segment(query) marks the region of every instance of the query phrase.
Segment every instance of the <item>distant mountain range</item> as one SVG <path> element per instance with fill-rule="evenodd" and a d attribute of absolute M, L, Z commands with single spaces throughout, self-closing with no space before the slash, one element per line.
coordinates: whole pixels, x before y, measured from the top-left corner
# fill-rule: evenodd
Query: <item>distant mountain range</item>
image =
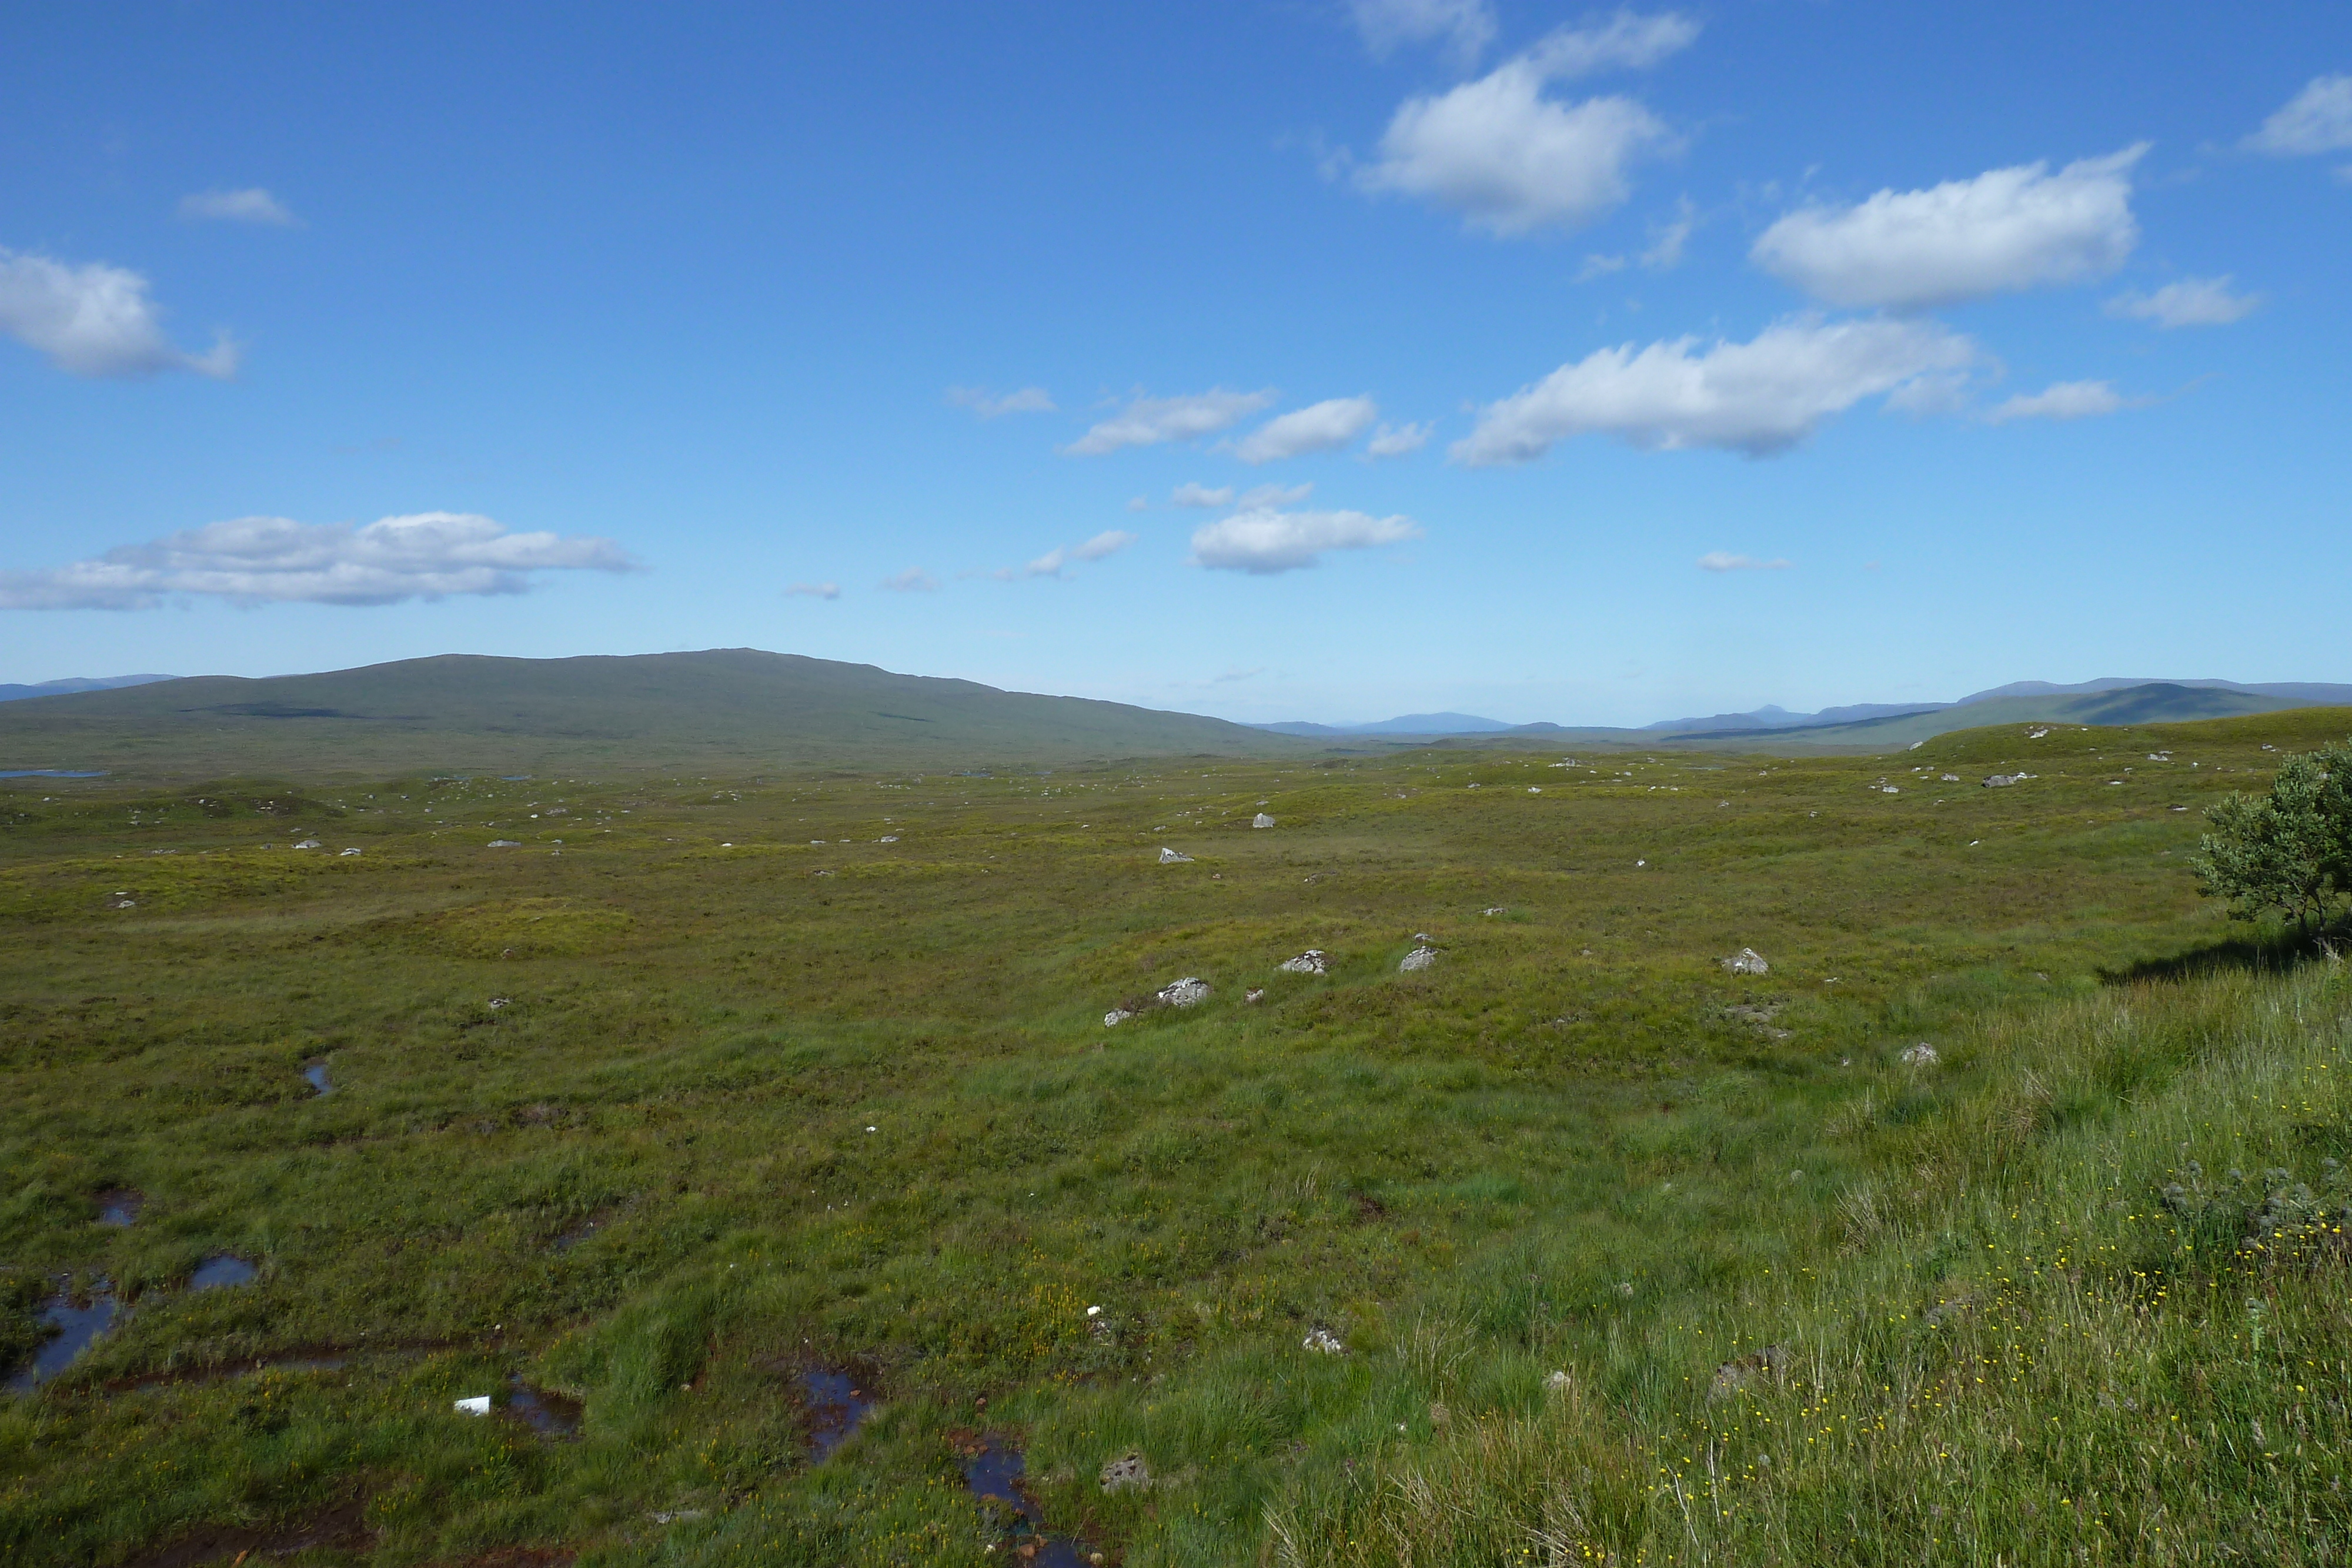
<path fill-rule="evenodd" d="M 98 678 L 68 678 L 30 685 L 0 683 L 0 702 L 43 696 L 121 688 L 171 680 L 177 678 L 168 674 L 147 674 Z"/>
<path fill-rule="evenodd" d="M 1640 727 L 1579 727 L 1540 722 L 1517 726 L 1478 716 L 1453 713 L 1407 715 L 1377 723 L 1330 727 L 1295 720 L 1254 727 L 1301 737 L 1446 737 L 1477 736 L 1638 740 L 1739 738 L 1765 732 L 1831 744 L 1892 739 L 1899 730 L 1903 740 L 2011 720 L 2116 724 L 2168 722 L 2307 706 L 2352 706 L 2352 685 L 2309 683 L 2244 684 L 2215 679 L 2168 680 L 2109 677 L 2070 685 L 2025 680 L 1969 695 L 1951 703 L 1858 704 L 1799 714 L 1769 705 L 1757 710 L 1658 721 Z"/>

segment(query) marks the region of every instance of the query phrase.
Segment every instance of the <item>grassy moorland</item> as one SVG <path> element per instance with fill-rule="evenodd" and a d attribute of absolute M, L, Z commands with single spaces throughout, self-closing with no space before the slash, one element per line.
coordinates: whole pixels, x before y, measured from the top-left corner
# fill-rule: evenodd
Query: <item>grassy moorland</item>
<path fill-rule="evenodd" d="M 0 1554 L 21 1563 L 180 1563 L 285 1549 L 320 1562 L 984 1563 L 1033 1542 L 964 1487 L 961 1462 L 986 1439 L 1025 1450 L 1028 1494 L 1051 1528 L 1121 1563 L 2338 1562 L 2352 1528 L 2352 1328 L 2341 1236 L 2352 1114 L 2352 988 L 2341 966 L 2230 929 L 2182 866 L 2207 803 L 2352 727 L 2352 713 L 2306 710 L 2158 728 L 1966 731 L 1875 760 L 1596 751 L 1175 761 L 1014 770 L 303 782 L 13 781 L 0 800 L 0 1354 L 25 1348 L 58 1276 L 123 1301 L 112 1332 L 31 1395 L 0 1400 Z M 815 1464 L 802 1373 L 841 1367 L 881 1404 Z M 515 1380 L 582 1406 L 573 1433 L 450 1408 Z M 1184 975 L 1213 986 L 1202 1004 L 1102 1021 Z M 226 1253 L 258 1266 L 247 1285 L 191 1289 L 199 1262 Z M 135 1224 L 100 1224 L 101 1193 L 140 1195 Z M 1133 1455 L 1150 1484 L 1106 1490 L 1104 1466 Z M 1332 956 L 1326 976 L 1276 970 L 1308 947 Z M 1762 977 L 1723 967 L 1744 946 L 1770 959 Z M 1400 973 L 1423 933 L 1437 961 Z"/>

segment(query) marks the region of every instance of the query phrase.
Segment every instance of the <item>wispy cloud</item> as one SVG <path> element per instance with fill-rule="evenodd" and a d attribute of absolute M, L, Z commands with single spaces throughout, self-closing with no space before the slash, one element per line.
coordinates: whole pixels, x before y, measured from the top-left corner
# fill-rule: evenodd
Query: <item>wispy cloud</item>
<path fill-rule="evenodd" d="M 1202 527 L 1192 535 L 1193 565 L 1264 575 L 1314 567 L 1324 550 L 1369 548 L 1419 538 L 1423 530 L 1402 515 L 1379 518 L 1358 511 L 1282 512 L 1267 509 L 1238 513 Z"/>
<path fill-rule="evenodd" d="M 2130 172 L 2147 149 L 2144 142 L 2106 157 L 2077 161 L 2053 174 L 2045 162 L 1991 170 L 1974 178 L 1907 192 L 1883 190 L 1853 206 L 1808 208 L 1784 216 L 1767 229 L 1751 248 L 1751 258 L 1767 271 L 1829 305 L 1914 311 L 2008 292 L 2101 277 L 2120 267 L 2138 241 L 2139 229 L 2130 209 Z"/>
<path fill-rule="evenodd" d="M 233 190 L 215 190 L 184 195 L 178 204 L 178 215 L 184 219 L 204 221 L 223 221 L 286 227 L 300 226 L 299 219 L 268 190 L 257 187 Z"/>
<path fill-rule="evenodd" d="M 1070 564 L 1100 560 L 1139 541 L 1137 535 L 1121 530 L 1107 530 L 1078 545 L 1058 548 L 1028 563 L 1021 571 L 1023 576 L 1060 578 Z"/>
<path fill-rule="evenodd" d="M 883 580 L 879 586 L 885 591 L 899 592 L 931 591 L 938 588 L 938 581 L 929 571 L 919 568 L 910 568 L 899 573 Z"/>
<path fill-rule="evenodd" d="M 1745 570 L 1779 570 L 1790 569 L 1792 563 L 1784 559 L 1760 559 L 1742 554 L 1711 551 L 1698 558 L 1696 564 L 1702 570 L 1712 572 L 1727 572 Z"/>
<path fill-rule="evenodd" d="M 2242 144 L 2250 150 L 2279 156 L 2315 155 L 2352 148 L 2352 74 L 2336 74 L 2314 78 L 2294 98 L 2269 117 L 2259 130 L 2244 139 Z"/>
<path fill-rule="evenodd" d="M 283 517 L 254 517 L 217 522 L 55 570 L 0 572 L 0 609 L 145 609 L 178 595 L 217 598 L 251 605 L 282 601 L 366 606 L 448 596 L 516 594 L 528 591 L 536 573 L 563 570 L 629 570 L 634 564 L 613 540 L 591 537 L 563 538 L 549 532 L 512 533 L 485 516 L 436 512 L 386 517 L 362 527 L 341 524 L 308 525 Z"/>
<path fill-rule="evenodd" d="M 1424 446 L 1433 433 L 1433 424 L 1423 422 L 1392 426 L 1384 423 L 1377 428 L 1366 447 L 1366 455 L 1372 458 L 1386 458 L 1406 455 Z"/>
<path fill-rule="evenodd" d="M 1256 666 L 1244 669 L 1241 668 L 1230 669 L 1213 677 L 1213 684 L 1226 684 L 1248 680 L 1265 673 L 1266 666 Z"/>
<path fill-rule="evenodd" d="M 1056 412 L 1056 406 L 1045 388 L 1031 386 L 1000 395 L 992 393 L 985 387 L 960 387 L 948 388 L 946 398 L 950 404 L 970 409 L 982 420 L 992 419 L 1008 413 Z"/>
<path fill-rule="evenodd" d="M 163 335 L 160 310 L 148 297 L 149 281 L 138 273 L 100 262 L 77 266 L 0 248 L 0 329 L 47 356 L 58 368 L 84 377 L 136 377 L 178 369 L 225 380 L 236 374 L 239 347 L 223 332 L 210 351 L 198 356 L 180 350 Z"/>
<path fill-rule="evenodd" d="M 1223 507 L 1232 505 L 1235 495 L 1234 487 L 1228 486 L 1213 487 L 1189 481 L 1176 486 L 1171 496 L 1171 504 L 1181 507 L 1200 508 Z"/>
<path fill-rule="evenodd" d="M 1585 434 L 1609 434 L 1643 449 L 1716 447 L 1762 457 L 1800 443 L 1825 419 L 1870 396 L 1895 392 L 1925 376 L 1965 371 L 1980 358 L 1971 340 L 1934 323 L 1880 319 L 1832 322 L 1803 317 L 1776 324 L 1748 343 L 1718 341 L 1701 350 L 1696 338 L 1601 350 L 1482 410 L 1473 433 L 1450 449 L 1454 462 L 1478 466 L 1531 461 L 1559 441 Z"/>
<path fill-rule="evenodd" d="M 2126 400 L 2105 381 L 2080 381 L 2054 383 L 2039 393 L 2013 395 L 1990 411 L 1985 416 L 1990 423 L 2003 423 L 2021 419 L 2037 418 L 2063 421 L 2109 414 L 2126 407 Z"/>
<path fill-rule="evenodd" d="M 1450 57 L 1464 69 L 1474 64 L 1496 32 L 1496 21 L 1488 0 L 1349 0 L 1350 16 L 1369 51 L 1376 57 L 1385 57 L 1401 46 L 1442 40 Z"/>
<path fill-rule="evenodd" d="M 2263 297 L 2256 293 L 2236 294 L 2231 291 L 2231 277 L 2225 275 L 2216 278 L 2186 277 L 2148 293 L 2126 293 L 2107 300 L 2104 308 L 2109 316 L 2148 320 L 2164 329 L 2229 324 L 2240 320 L 2258 308 Z"/>
<path fill-rule="evenodd" d="M 841 591 L 837 583 L 828 581 L 820 583 L 798 582 L 792 583 L 785 591 L 786 596 L 804 596 L 831 601 L 838 599 Z"/>
<path fill-rule="evenodd" d="M 1378 418 L 1377 403 L 1369 396 L 1328 400 L 1274 418 L 1238 444 L 1234 455 L 1255 465 L 1345 446 Z"/>
<path fill-rule="evenodd" d="M 1671 13 L 1645 16 L 1622 10 L 1604 25 L 1560 30 L 1479 78 L 1440 93 L 1412 97 L 1399 108 L 1381 137 L 1377 160 L 1355 172 L 1360 189 L 1418 197 L 1462 214 L 1467 224 L 1503 237 L 1545 227 L 1580 228 L 1623 202 L 1630 189 L 1628 169 L 1637 159 L 1668 148 L 1675 139 L 1663 122 L 1634 99 L 1612 96 L 1568 102 L 1549 95 L 1552 84 L 1612 68 L 1647 68 L 1688 45 L 1697 37 L 1698 24 Z"/>
<path fill-rule="evenodd" d="M 1067 455 L 1100 455 L 1129 447 L 1144 446 L 1219 434 L 1272 402 L 1275 393 L 1270 390 L 1244 393 L 1215 387 L 1205 392 L 1160 398 L 1136 395 L 1118 414 L 1096 423 L 1078 440 L 1060 449 Z"/>

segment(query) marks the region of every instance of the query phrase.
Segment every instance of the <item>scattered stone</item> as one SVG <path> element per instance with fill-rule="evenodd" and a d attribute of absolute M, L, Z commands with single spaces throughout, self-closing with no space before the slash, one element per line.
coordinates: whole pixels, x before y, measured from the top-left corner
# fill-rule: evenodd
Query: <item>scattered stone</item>
<path fill-rule="evenodd" d="M 1961 781 L 1959 775 L 1949 773 L 1940 775 L 1940 781 L 1947 782 L 1958 782 Z"/>
<path fill-rule="evenodd" d="M 1159 864 L 1190 863 L 1193 857 L 1178 852 L 1171 848 L 1163 846 L 1160 851 Z"/>
<path fill-rule="evenodd" d="M 319 840 L 313 839 L 309 839 L 295 843 L 292 847 L 297 850 L 310 850 L 322 847 Z"/>
<path fill-rule="evenodd" d="M 2029 774 L 2021 772 L 2012 774 L 1996 774 L 1986 778 L 1983 781 L 1983 788 L 2001 788 L 2010 787 L 2035 777 Z"/>
<path fill-rule="evenodd" d="M 1933 1046 L 1926 1042 L 1919 1042 L 1901 1052 L 1900 1060 L 1905 1065 L 1916 1066 L 1934 1065 L 1939 1061 L 1939 1054 Z"/>
<path fill-rule="evenodd" d="M 1327 1329 L 1318 1327 L 1312 1330 L 1302 1342 L 1302 1347 L 1308 1351 L 1335 1355 L 1345 1354 L 1345 1344 Z"/>
<path fill-rule="evenodd" d="M 1244 999 L 1245 1003 L 1255 1003 L 1262 999 L 1265 994 L 1264 988 L 1254 988 L 1245 991 Z"/>
<path fill-rule="evenodd" d="M 1105 1027 L 1114 1027 L 1133 1018 L 1135 1014 L 1131 1011 L 1120 1009 L 1115 1009 L 1106 1013 L 1103 1020 Z"/>
<path fill-rule="evenodd" d="M 899 836 L 895 834 L 882 836 L 877 842 L 887 844 L 899 841 Z"/>
<path fill-rule="evenodd" d="M 1204 981 L 1196 977 L 1185 977 L 1157 992 L 1156 998 L 1162 1005 L 1181 1008 L 1192 1006 L 1206 999 L 1212 994 L 1212 988 Z"/>
<path fill-rule="evenodd" d="M 1566 1370 L 1554 1370 L 1545 1379 L 1546 1391 L 1555 1394 L 1565 1394 L 1573 1387 L 1573 1381 Z"/>
<path fill-rule="evenodd" d="M 1725 1362 L 1716 1369 L 1708 1393 L 1709 1401 L 1720 1400 L 1746 1386 L 1759 1375 L 1768 1375 L 1777 1384 L 1784 1377 L 1788 1354 L 1784 1346 L 1769 1345 L 1758 1352 Z"/>
<path fill-rule="evenodd" d="M 109 900 L 107 907 L 114 909 L 131 909 L 137 906 L 135 901 L 119 894 Z"/>
<path fill-rule="evenodd" d="M 1506 906 L 1488 906 L 1481 911 L 1482 915 L 1486 916 L 1498 916 L 1507 913 Z"/>
<path fill-rule="evenodd" d="M 1431 968 L 1439 956 L 1436 949 L 1425 946 L 1418 946 L 1401 960 L 1399 967 L 1401 972 L 1416 972 Z"/>
<path fill-rule="evenodd" d="M 1320 949 L 1311 949 L 1278 966 L 1280 972 L 1322 976 L 1326 974 L 1329 954 Z"/>
<path fill-rule="evenodd" d="M 1738 955 L 1719 961 L 1722 967 L 1730 974 L 1761 976 L 1769 973 L 1769 966 L 1764 956 L 1749 947 L 1743 947 Z"/>
<path fill-rule="evenodd" d="M 1259 812 L 1255 817 L 1251 824 L 1254 829 L 1270 829 L 1276 825 L 1276 820 L 1269 814 Z"/>
<path fill-rule="evenodd" d="M 501 997 L 490 998 L 488 1004 L 488 1008 L 493 1010 L 502 1009 L 511 1005 L 511 998 Z"/>
<path fill-rule="evenodd" d="M 1152 1483 L 1149 1469 L 1143 1458 L 1139 1453 L 1130 1453 L 1106 1462 L 1101 1468 L 1098 1479 L 1101 1489 L 1107 1492 L 1149 1489 Z"/>
<path fill-rule="evenodd" d="M 339 858 L 359 856 L 363 852 L 359 847 L 347 847 L 340 852 Z"/>
<path fill-rule="evenodd" d="M 488 848 L 504 848 L 521 847 L 520 841 L 501 839 L 489 841 Z M 310 847 L 315 847 L 315 843 L 309 845 L 298 845 L 297 848 Z"/>
<path fill-rule="evenodd" d="M 488 1416 L 491 1408 L 491 1396 L 485 1395 L 460 1398 L 453 1402 L 456 1412 L 477 1416 Z"/>

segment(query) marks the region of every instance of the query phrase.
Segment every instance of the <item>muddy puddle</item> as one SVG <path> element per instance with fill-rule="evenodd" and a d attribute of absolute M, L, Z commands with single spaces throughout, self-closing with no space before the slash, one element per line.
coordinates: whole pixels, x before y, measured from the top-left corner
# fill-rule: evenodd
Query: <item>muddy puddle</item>
<path fill-rule="evenodd" d="M 5 1387 L 13 1394 L 27 1394 L 65 1370 L 84 1349 L 104 1334 L 114 1322 L 119 1308 L 110 1288 L 101 1284 L 84 1305 L 77 1305 L 72 1296 L 60 1291 L 43 1306 L 41 1321 L 58 1331 L 37 1348 L 32 1358 L 10 1377 Z"/>
<path fill-rule="evenodd" d="M 222 1254 L 205 1258 L 190 1275 L 189 1289 L 196 1291 L 238 1287 L 250 1283 L 257 1275 L 256 1266 L 233 1255 Z"/>
<path fill-rule="evenodd" d="M 314 1090 L 317 1097 L 325 1097 L 334 1092 L 334 1087 L 330 1079 L 328 1066 L 323 1061 L 308 1064 L 303 1068 L 303 1076 Z"/>
<path fill-rule="evenodd" d="M 579 1435 L 583 1407 L 578 1401 L 534 1386 L 516 1374 L 509 1378 L 509 1395 L 505 1410 L 512 1416 L 528 1424 L 540 1437 L 551 1440 L 569 1439 Z"/>
<path fill-rule="evenodd" d="M 804 1406 L 809 1421 L 813 1463 L 821 1463 L 855 1432 L 877 1400 L 863 1382 L 852 1372 L 820 1367 L 808 1369 L 801 1374 Z"/>
<path fill-rule="evenodd" d="M 1020 1486 L 1025 1469 L 1022 1452 L 1002 1438 L 982 1438 L 961 1448 L 960 1464 L 967 1487 L 976 1498 L 993 1499 L 1013 1511 L 1021 1521 L 1014 1532 L 1011 1548 L 1014 1561 L 1045 1568 L 1087 1568 L 1099 1559 L 1084 1542 L 1072 1537 L 1046 1534 L 1043 1514 Z"/>
<path fill-rule="evenodd" d="M 129 1227 L 136 1223 L 145 1200 L 143 1195 L 135 1189 L 113 1188 L 97 1193 L 94 1197 L 100 1207 L 99 1224 L 115 1227 Z"/>
<path fill-rule="evenodd" d="M 194 1564 L 278 1557 L 319 1548 L 364 1551 L 374 1540 L 374 1532 L 366 1525 L 364 1499 L 354 1498 L 271 1530 L 229 1525 L 204 1525 L 173 1542 L 131 1559 L 129 1568 L 192 1568 Z"/>
<path fill-rule="evenodd" d="M 599 1234 L 612 1221 L 614 1215 L 610 1209 L 600 1209 L 589 1215 L 570 1228 L 559 1234 L 553 1240 L 553 1246 L 558 1252 L 567 1251 Z"/>

